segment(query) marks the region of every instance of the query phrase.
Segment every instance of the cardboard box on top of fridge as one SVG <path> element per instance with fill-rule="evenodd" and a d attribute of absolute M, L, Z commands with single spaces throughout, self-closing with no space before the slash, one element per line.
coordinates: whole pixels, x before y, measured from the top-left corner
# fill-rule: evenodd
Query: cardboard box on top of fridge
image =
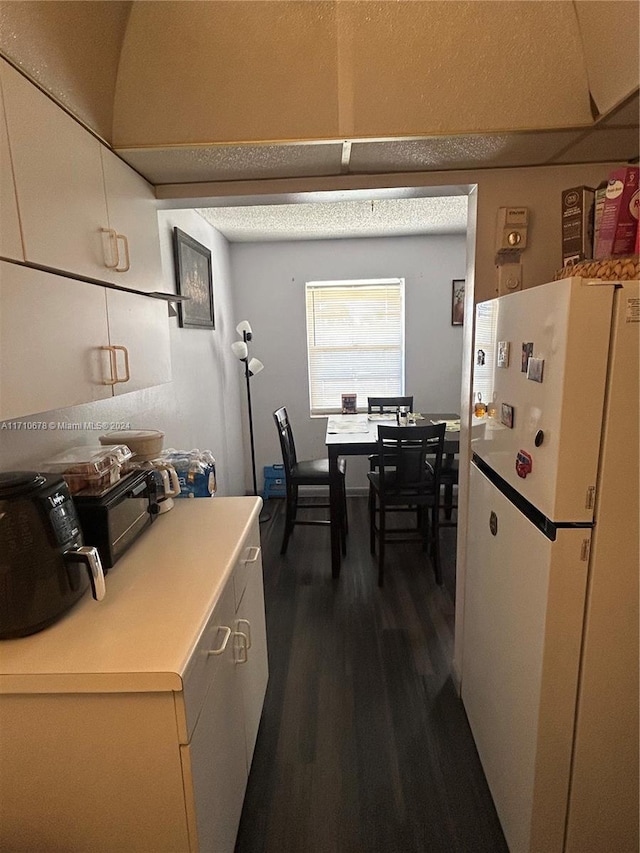
<path fill-rule="evenodd" d="M 562 191 L 562 266 L 592 257 L 593 243 L 594 201 L 595 189 L 585 186 L 579 186 Z"/>
<path fill-rule="evenodd" d="M 596 239 L 594 259 L 633 254 L 635 248 L 638 223 L 638 212 L 640 203 L 639 178 L 639 168 L 635 166 L 627 166 L 610 172 L 605 195 L 605 199 Z"/>

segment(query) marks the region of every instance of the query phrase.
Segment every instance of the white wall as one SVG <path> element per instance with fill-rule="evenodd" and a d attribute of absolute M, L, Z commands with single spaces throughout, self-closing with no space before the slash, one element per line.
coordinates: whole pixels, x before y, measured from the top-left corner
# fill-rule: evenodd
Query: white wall
<path fill-rule="evenodd" d="M 231 245 L 232 274 L 237 318 L 250 320 L 254 334 L 250 352 L 265 363 L 265 370 L 251 380 L 258 488 L 261 488 L 263 466 L 282 461 L 272 414 L 279 406 L 286 405 L 292 420 L 299 459 L 326 456 L 325 440 L 326 418 L 310 418 L 309 409 L 304 285 L 307 281 L 387 277 L 405 278 L 406 334 L 406 393 L 413 394 L 416 411 L 459 411 L 463 328 L 451 326 L 451 281 L 465 276 L 465 234 L 434 237 L 407 237 L 265 243 L 237 243 Z M 364 489 L 366 460 L 353 459 L 349 461 L 348 487 Z M 247 489 L 251 481 L 249 458 L 246 473 Z M 246 399 L 243 411 L 246 432 Z"/>
<path fill-rule="evenodd" d="M 240 385 L 236 362 L 229 350 L 235 328 L 230 281 L 228 242 L 197 214 L 191 211 L 166 211 L 160 213 L 160 230 L 164 280 L 158 283 L 158 290 L 175 292 L 174 268 L 172 250 L 172 227 L 176 225 L 212 249 L 216 322 L 216 331 L 179 328 L 177 318 L 170 319 L 173 382 L 163 385 L 91 404 L 51 411 L 44 420 L 69 423 L 128 422 L 132 429 L 162 429 L 165 433 L 165 447 L 211 449 L 216 457 L 219 495 L 242 494 L 244 490 L 242 441 L 237 431 L 227 429 L 227 423 L 238 422 L 240 415 Z M 40 431 L 8 428 L 0 422 L 0 470 L 38 469 L 40 462 L 72 445 L 97 444 L 102 430 L 80 430 Z M 20 419 L 19 423 L 39 421 L 40 417 L 31 416 Z"/>

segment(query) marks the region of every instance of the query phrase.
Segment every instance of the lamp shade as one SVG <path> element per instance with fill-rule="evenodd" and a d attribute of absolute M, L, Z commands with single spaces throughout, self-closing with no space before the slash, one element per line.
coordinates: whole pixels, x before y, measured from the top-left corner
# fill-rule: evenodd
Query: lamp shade
<path fill-rule="evenodd" d="M 247 320 L 243 320 L 237 325 L 236 330 L 239 334 L 247 333 L 250 334 L 252 333 L 252 329 L 250 324 Z"/>
<path fill-rule="evenodd" d="M 236 341 L 230 346 L 233 352 L 236 357 L 241 360 L 245 360 L 248 356 L 248 348 L 247 344 L 243 341 Z"/>
<path fill-rule="evenodd" d="M 261 361 L 256 358 L 251 358 L 248 364 L 249 371 L 252 376 L 260 372 L 264 369 L 264 365 Z"/>

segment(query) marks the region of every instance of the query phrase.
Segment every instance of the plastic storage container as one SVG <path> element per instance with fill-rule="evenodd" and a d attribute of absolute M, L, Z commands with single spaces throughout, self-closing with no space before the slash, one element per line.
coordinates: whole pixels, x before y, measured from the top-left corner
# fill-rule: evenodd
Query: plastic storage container
<path fill-rule="evenodd" d="M 154 459 L 161 454 L 165 433 L 159 430 L 122 430 L 108 433 L 99 437 L 100 444 L 107 446 L 125 444 L 132 452 L 138 461 L 146 461 Z"/>
<path fill-rule="evenodd" d="M 265 501 L 270 497 L 284 497 L 286 494 L 286 486 L 284 470 L 284 466 L 281 462 L 268 466 L 264 466 L 263 470 L 264 476 L 264 487 L 262 496 Z"/>
<path fill-rule="evenodd" d="M 108 447 L 82 446 L 73 447 L 42 463 L 40 469 L 46 473 L 55 473 L 61 475 L 66 482 L 72 495 L 101 495 L 120 479 L 122 466 L 133 454 L 128 446 L 122 444 Z"/>

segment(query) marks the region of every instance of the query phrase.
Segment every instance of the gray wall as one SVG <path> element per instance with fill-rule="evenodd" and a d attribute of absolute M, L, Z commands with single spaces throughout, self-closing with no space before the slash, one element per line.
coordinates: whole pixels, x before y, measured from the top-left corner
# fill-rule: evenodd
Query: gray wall
<path fill-rule="evenodd" d="M 172 228 L 175 224 L 212 249 L 216 318 L 216 331 L 180 329 L 176 317 L 170 320 L 173 381 L 167 384 L 91 404 L 56 410 L 47 414 L 46 421 L 73 423 L 98 422 L 129 422 L 133 429 L 162 429 L 166 434 L 165 447 L 212 449 L 217 460 L 219 494 L 240 494 L 244 492 L 244 454 L 241 437 L 236 430 L 228 430 L 226 426 L 240 418 L 241 388 L 236 362 L 229 350 L 235 327 L 230 279 L 228 242 L 197 214 L 190 211 L 169 211 L 160 213 L 160 229 L 163 266 L 163 281 L 158 283 L 158 290 L 175 292 L 172 246 Z M 0 423 L 0 470 L 38 469 L 40 462 L 70 446 L 98 443 L 98 436 L 105 430 L 41 431 L 2 428 Z M 40 421 L 40 417 L 28 416 L 20 422 Z"/>
<path fill-rule="evenodd" d="M 324 443 L 326 418 L 310 418 L 309 407 L 304 286 L 306 281 L 387 277 L 405 278 L 406 342 L 406 392 L 414 395 L 414 407 L 419 411 L 459 411 L 460 399 L 462 344 L 462 329 L 451 325 L 451 279 L 465 277 L 465 235 L 243 244 L 230 244 L 235 307 L 238 319 L 248 319 L 255 333 L 250 352 L 265 363 L 265 370 L 251 380 L 258 485 L 260 489 L 263 465 L 282 461 L 271 413 L 281 405 L 286 405 L 292 420 L 299 459 L 326 455 Z M 366 460 L 352 459 L 349 463 L 348 486 L 364 489 Z M 247 489 L 252 484 L 248 458 L 246 473 Z M 242 415 L 246 435 L 246 399 Z"/>

